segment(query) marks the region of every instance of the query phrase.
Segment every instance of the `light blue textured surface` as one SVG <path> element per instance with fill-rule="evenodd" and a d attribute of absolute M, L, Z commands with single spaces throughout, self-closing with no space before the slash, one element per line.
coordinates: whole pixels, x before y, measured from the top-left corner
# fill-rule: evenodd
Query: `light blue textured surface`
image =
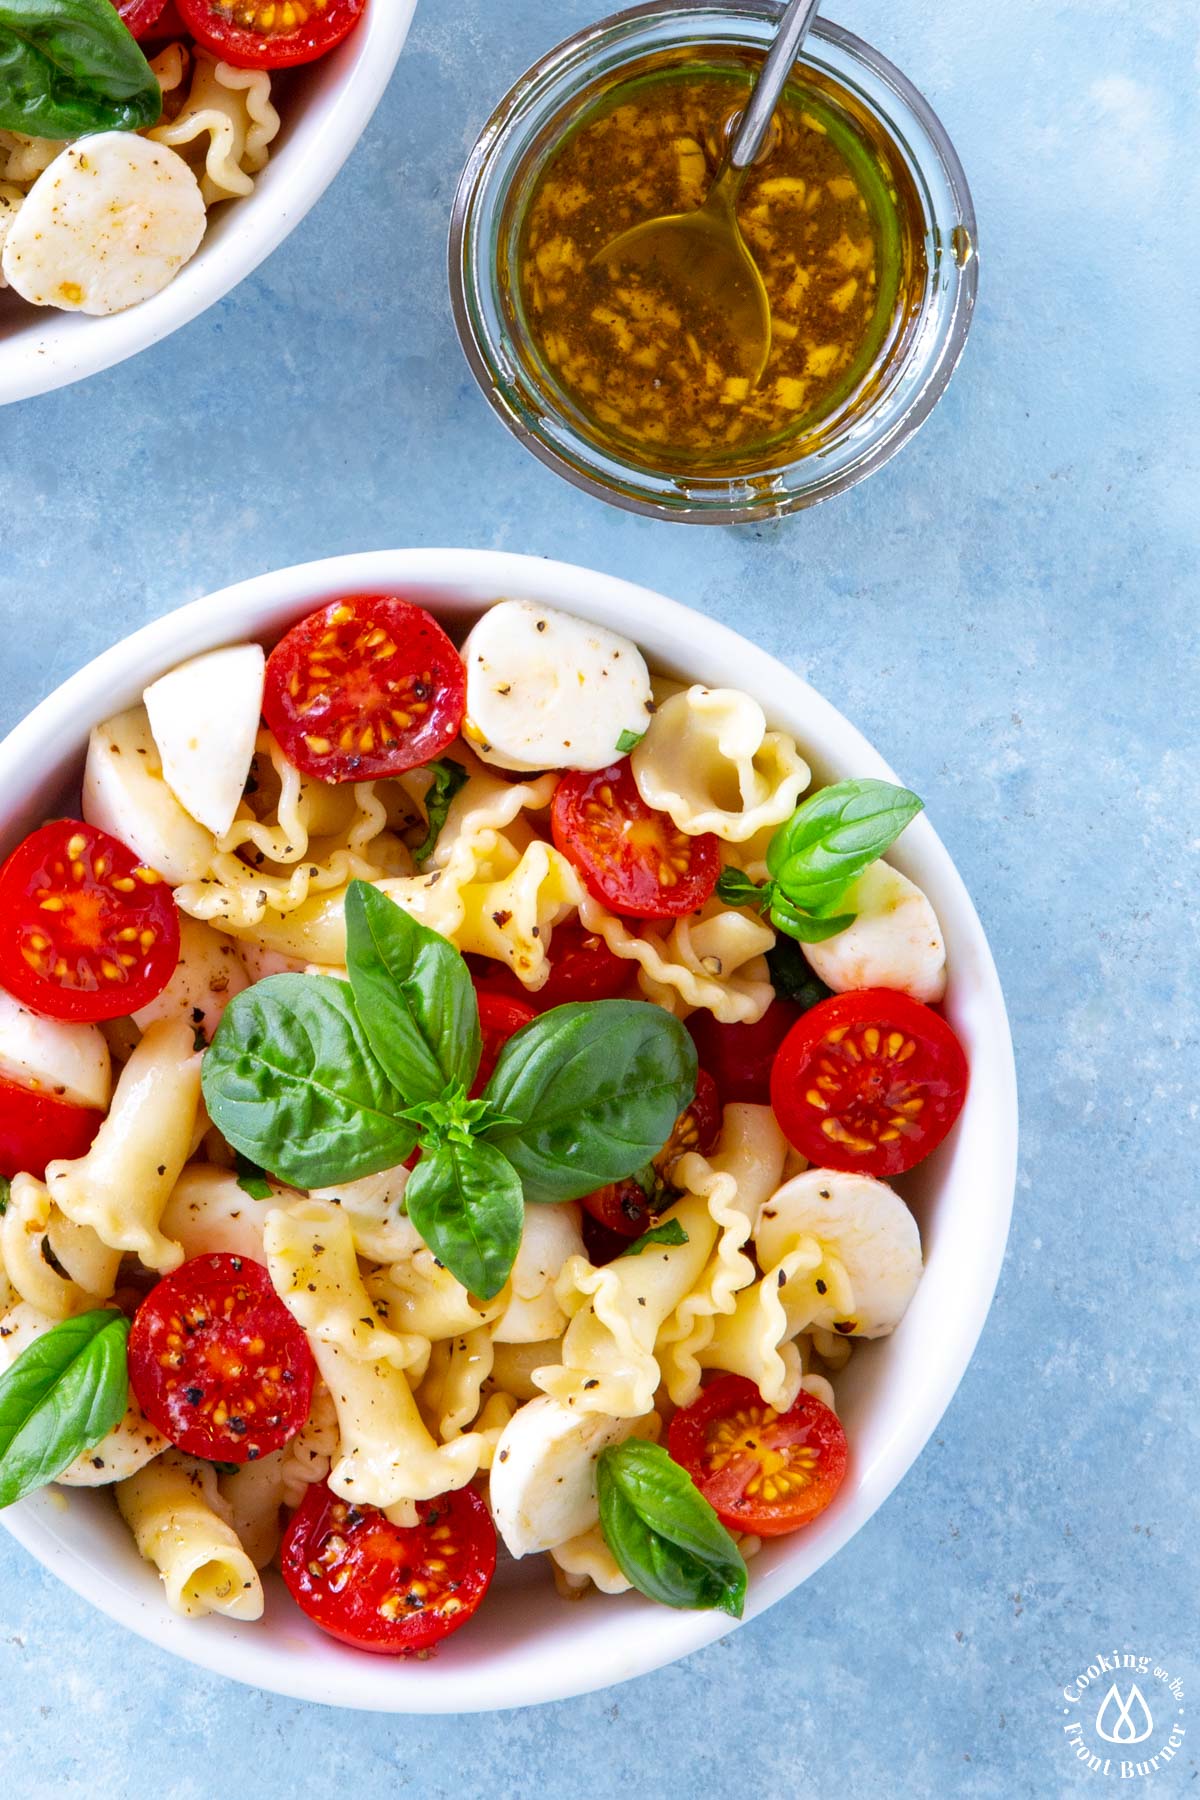
<path fill-rule="evenodd" d="M 1135 1647 L 1196 1677 L 1198 1430 L 1196 1426 L 1197 1162 L 1197 572 L 1200 502 L 1196 441 L 1200 30 L 1194 2 L 837 0 L 837 19 L 877 42 L 925 89 L 955 138 L 975 193 L 984 251 L 980 309 L 963 367 L 933 420 L 902 458 L 848 497 L 775 526 L 700 533 L 631 519 L 577 494 L 527 457 L 495 422 L 471 384 L 448 321 L 442 251 L 452 186 L 475 131 L 504 87 L 536 53 L 592 16 L 595 0 L 424 0 L 410 46 L 373 128 L 323 204 L 252 280 L 206 318 L 122 370 L 0 415 L 0 727 L 116 636 L 175 604 L 267 567 L 350 549 L 403 543 L 488 545 L 562 556 L 643 581 L 724 618 L 801 670 L 856 721 L 921 793 L 977 899 L 1007 988 L 1023 1088 L 1023 1150 L 1014 1231 L 998 1298 L 973 1365 L 936 1438 L 895 1497 L 834 1563 L 763 1620 L 684 1664 L 617 1691 L 539 1711 L 456 1721 L 341 1716 L 223 1684 L 122 1635 L 0 1536 L 0 1783 L 6 1796 L 421 1795 L 672 1795 L 1037 1797 L 1090 1791 L 1061 1746 L 1061 1684 L 1099 1650 Z M 1194 1746 L 1150 1785 L 1182 1794 L 1198 1773 Z"/>

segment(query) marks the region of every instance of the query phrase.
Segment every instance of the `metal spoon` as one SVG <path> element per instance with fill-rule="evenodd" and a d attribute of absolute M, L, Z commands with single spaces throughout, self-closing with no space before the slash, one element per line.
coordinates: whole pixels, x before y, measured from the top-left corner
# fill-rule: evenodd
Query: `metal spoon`
<path fill-rule="evenodd" d="M 704 308 L 720 310 L 736 347 L 741 373 L 756 386 L 765 368 L 771 345 L 770 305 L 765 285 L 736 219 L 736 202 L 749 170 L 762 146 L 782 92 L 818 9 L 821 0 L 791 0 L 731 142 L 701 207 L 688 213 L 659 216 L 627 229 L 596 254 L 592 263 L 617 264 L 642 271 L 681 296 L 694 295 Z"/>

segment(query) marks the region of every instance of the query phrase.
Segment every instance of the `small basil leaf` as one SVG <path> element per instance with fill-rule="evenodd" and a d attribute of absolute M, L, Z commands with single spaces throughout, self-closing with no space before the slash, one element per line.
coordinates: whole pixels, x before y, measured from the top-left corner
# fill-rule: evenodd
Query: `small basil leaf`
<path fill-rule="evenodd" d="M 349 1180 L 403 1164 L 416 1142 L 412 1126 L 395 1116 L 405 1103 L 373 1056 L 347 984 L 331 977 L 284 974 L 260 981 L 231 1000 L 202 1064 L 202 1087 L 209 1116 L 233 1148 L 291 1185 L 308 1188 Z"/>
<path fill-rule="evenodd" d="M 348 971 L 358 1014 L 375 1058 L 409 1104 L 439 1099 L 453 1083 L 469 1088 L 478 1066 L 481 1044 L 477 1003 L 469 972 L 461 954 L 444 937 L 419 923 L 374 886 L 355 879 L 348 888 L 345 905 Z"/>
<path fill-rule="evenodd" d="M 5 1214 L 11 1195 L 11 1182 L 6 1178 L 0 1177 L 0 1218 Z"/>
<path fill-rule="evenodd" d="M 836 905 L 848 886 L 885 852 L 923 807 L 923 802 L 911 791 L 877 779 L 848 780 L 826 787 L 800 805 L 790 819 L 774 834 L 767 852 L 768 870 L 791 905 L 808 913 L 827 911 Z"/>
<path fill-rule="evenodd" d="M 412 852 L 414 861 L 420 868 L 432 854 L 444 825 L 453 799 L 469 778 L 464 766 L 451 759 L 440 759 L 427 766 L 432 770 L 433 780 L 424 800 L 427 824 L 426 836 Z"/>
<path fill-rule="evenodd" d="M 220 1474 L 228 1476 L 237 1474 L 246 1465 L 232 1462 L 209 1459 L 203 1459 Z"/>
<path fill-rule="evenodd" d="M 617 740 L 616 747 L 617 752 L 622 755 L 628 755 L 637 747 L 645 736 L 645 732 L 636 733 L 624 728 Z"/>
<path fill-rule="evenodd" d="M 728 866 L 722 871 L 717 883 L 716 891 L 719 898 L 730 906 L 739 907 L 752 906 L 762 908 L 769 904 L 772 897 L 774 883 L 757 884 L 741 871 Z"/>
<path fill-rule="evenodd" d="M 156 124 L 162 113 L 162 94 L 156 77 L 111 0 L 0 0 L 0 129 L 55 139 L 70 139 L 109 129 L 140 131 Z"/>
<path fill-rule="evenodd" d="M 770 907 L 769 920 L 775 929 L 800 942 L 822 942 L 838 934 L 854 923 L 856 916 L 853 912 L 829 917 L 819 917 L 801 910 L 777 894 Z"/>
<path fill-rule="evenodd" d="M 274 1198 L 274 1192 L 262 1169 L 256 1164 L 238 1152 L 235 1158 L 236 1179 L 238 1187 L 250 1197 L 258 1201 L 270 1200 Z"/>
<path fill-rule="evenodd" d="M 654 1004 L 623 1000 L 564 1004 L 522 1027 L 504 1046 L 484 1095 L 511 1123 L 493 1125 L 485 1135 L 514 1164 L 529 1202 L 572 1200 L 642 1169 L 666 1144 L 679 1114 L 695 1096 L 697 1065 L 695 1047 L 683 1024 Z"/>
<path fill-rule="evenodd" d="M 628 1438 L 624 1443 L 604 1449 L 598 1462 L 597 1477 L 601 1527 L 606 1541 L 626 1579 L 649 1598 L 676 1608 L 702 1609 L 717 1608 L 738 1619 L 742 1617 L 747 1581 L 747 1567 L 730 1535 L 685 1471 L 659 1445 Z"/>
<path fill-rule="evenodd" d="M 689 1242 L 688 1235 L 678 1219 L 669 1219 L 649 1229 L 620 1253 L 620 1257 L 638 1255 L 655 1245 L 674 1246 L 681 1246 Z"/>
<path fill-rule="evenodd" d="M 503 1154 L 485 1143 L 448 1141 L 423 1154 L 405 1188 L 406 1212 L 430 1249 L 468 1291 L 484 1299 L 493 1299 L 507 1280 L 521 1242 L 524 1208 L 520 1180 Z"/>
<path fill-rule="evenodd" d="M 829 996 L 831 991 L 814 973 L 796 942 L 789 936 L 781 936 L 767 953 L 767 961 L 773 986 L 777 996 L 797 1004 L 807 1010 Z"/>
<path fill-rule="evenodd" d="M 127 1342 L 130 1324 L 122 1313 L 105 1308 L 66 1319 L 29 1344 L 0 1380 L 0 1508 L 11 1504 L 60 1475 L 79 1455 L 97 1446 L 124 1415 L 128 1405 Z"/>

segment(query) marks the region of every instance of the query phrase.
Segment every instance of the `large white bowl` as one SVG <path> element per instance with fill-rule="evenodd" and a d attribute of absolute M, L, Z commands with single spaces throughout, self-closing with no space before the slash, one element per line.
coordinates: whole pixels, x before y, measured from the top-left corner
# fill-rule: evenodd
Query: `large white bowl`
<path fill-rule="evenodd" d="M 280 109 L 284 125 L 252 195 L 222 205 L 210 214 L 208 230 L 196 256 L 160 294 L 119 314 L 97 318 L 28 305 L 8 290 L 0 289 L 0 405 L 42 394 L 102 371 L 156 343 L 221 299 L 262 262 L 302 220 L 344 164 L 366 127 L 392 75 L 407 36 L 417 0 L 371 0 L 364 20 L 338 49 L 290 77 Z"/>
<path fill-rule="evenodd" d="M 219 1673 L 291 1696 L 349 1707 L 398 1712 L 477 1711 L 555 1700 L 629 1679 L 706 1645 L 732 1628 L 721 1614 L 669 1611 L 632 1594 L 571 1605 L 559 1601 L 544 1569 L 511 1564 L 477 1619 L 429 1662 L 408 1663 L 351 1652 L 316 1631 L 271 1576 L 266 1617 L 256 1625 L 180 1620 L 166 1609 L 157 1575 L 139 1559 L 108 1495 L 77 1490 L 46 1490 L 0 1516 L 17 1540 L 79 1593 L 150 1641 Z M 1005 1247 L 1014 1187 L 1017 1127 L 1014 1063 L 1003 998 L 983 929 L 953 863 L 924 816 L 907 831 L 897 861 L 928 893 L 944 926 L 951 976 L 946 1010 L 971 1059 L 971 1087 L 960 1123 L 940 1150 L 901 1184 L 920 1221 L 928 1267 L 913 1303 L 894 1337 L 858 1346 L 836 1388 L 852 1451 L 851 1469 L 835 1504 L 805 1532 L 771 1543 L 753 1562 L 746 1616 L 751 1619 L 807 1579 L 871 1517 L 929 1440 L 966 1368 L 991 1301 Z M 416 590 L 452 629 L 462 629 L 495 597 L 515 594 L 554 604 L 632 636 L 664 671 L 745 690 L 758 698 L 775 724 L 794 732 L 821 779 L 894 775 L 861 735 L 804 681 L 728 628 L 641 587 L 571 565 L 488 551 L 414 550 L 348 556 L 264 575 L 182 608 L 122 641 L 60 687 L 0 744 L 0 849 L 40 821 L 77 775 L 89 726 L 139 699 L 145 684 L 184 657 L 251 635 L 269 641 L 329 595 L 354 590 Z"/>

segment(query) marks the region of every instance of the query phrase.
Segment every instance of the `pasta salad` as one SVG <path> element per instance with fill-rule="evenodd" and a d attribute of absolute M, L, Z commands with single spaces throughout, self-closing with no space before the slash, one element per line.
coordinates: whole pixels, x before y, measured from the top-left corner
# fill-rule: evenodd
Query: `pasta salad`
<path fill-rule="evenodd" d="M 937 917 L 923 892 L 882 857 L 922 807 L 915 794 L 876 779 L 814 787 L 801 748 L 746 694 L 657 675 L 631 640 L 539 603 L 497 600 L 458 646 L 413 598 L 372 592 L 327 600 L 273 646 L 241 643 L 185 661 L 91 733 L 78 807 L 30 833 L 0 870 L 0 1505 L 48 1484 L 112 1488 L 119 1512 L 177 1612 L 258 1619 L 269 1565 L 322 1630 L 367 1652 L 425 1656 L 484 1603 L 499 1555 L 544 1558 L 563 1597 L 634 1590 L 668 1606 L 743 1612 L 750 1557 L 764 1538 L 803 1529 L 835 1500 L 850 1454 L 832 1386 L 858 1339 L 886 1336 L 901 1322 L 923 1271 L 918 1225 L 893 1184 L 947 1137 L 966 1097 L 967 1061 L 941 1011 L 947 960 Z"/>
<path fill-rule="evenodd" d="M 0 283 L 31 304 L 96 315 L 117 313 L 161 291 L 198 250 L 215 205 L 251 194 L 281 126 L 273 85 L 288 68 L 317 59 L 344 40 L 364 16 L 366 0 L 251 0 L 232 8 L 221 0 L 0 0 Z"/>

